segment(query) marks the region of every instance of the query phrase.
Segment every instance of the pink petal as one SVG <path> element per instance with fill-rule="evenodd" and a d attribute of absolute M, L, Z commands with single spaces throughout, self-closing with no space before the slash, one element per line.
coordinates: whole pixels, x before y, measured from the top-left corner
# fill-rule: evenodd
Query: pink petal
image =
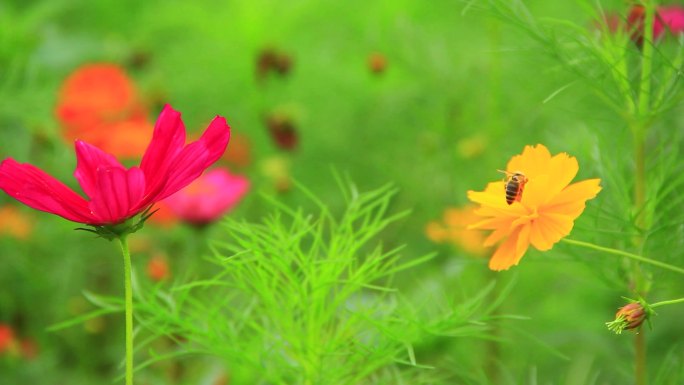
<path fill-rule="evenodd" d="M 204 170 L 210 166 L 219 159 L 224 152 L 228 144 L 230 136 L 230 128 L 224 118 L 217 116 L 211 123 L 200 139 L 186 146 L 169 167 L 168 177 L 161 191 L 154 196 L 148 196 L 145 203 L 152 203 L 163 199 L 178 191 L 189 184 L 200 176 Z"/>
<path fill-rule="evenodd" d="M 128 218 L 138 213 L 137 208 L 144 195 L 145 187 L 145 177 L 141 169 L 134 167 L 129 170 L 116 167 L 102 167 L 97 170 L 97 191 L 90 203 L 90 207 L 100 224 L 108 223 L 112 224 L 121 222 Z"/>
<path fill-rule="evenodd" d="M 675 6 L 663 7 L 658 7 L 658 16 L 655 23 L 656 25 L 660 25 L 661 20 L 672 33 L 678 34 L 684 31 L 684 8 L 674 5 Z"/>
<path fill-rule="evenodd" d="M 148 189 L 148 195 L 157 195 L 164 185 L 168 174 L 169 166 L 182 150 L 185 143 L 185 128 L 180 113 L 176 111 L 167 104 L 163 109 L 155 125 L 153 137 L 143 157 L 140 167 L 145 175 Z"/>
<path fill-rule="evenodd" d="M 91 223 L 94 219 L 89 209 L 86 200 L 62 183 L 38 168 L 29 164 L 20 164 L 9 157 L 0 164 L 0 189 L 19 201 L 35 209 L 54 214 L 75 222 L 86 223 Z"/>
<path fill-rule="evenodd" d="M 78 181 L 86 195 L 92 198 L 97 190 L 97 173 L 99 168 L 124 168 L 113 156 L 105 152 L 94 146 L 82 141 L 77 140 L 75 146 L 77 161 L 77 166 L 74 175 Z"/>
<path fill-rule="evenodd" d="M 213 169 L 200 177 L 187 187 L 172 195 L 164 201 L 175 214 L 186 221 L 194 223 L 208 223 L 218 219 L 237 204 L 248 191 L 250 183 L 244 176 L 232 175 L 224 169 Z"/>

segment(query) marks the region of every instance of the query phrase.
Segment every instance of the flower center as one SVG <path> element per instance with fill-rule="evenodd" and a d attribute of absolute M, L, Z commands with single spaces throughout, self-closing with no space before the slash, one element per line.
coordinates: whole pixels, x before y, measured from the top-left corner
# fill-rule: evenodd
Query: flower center
<path fill-rule="evenodd" d="M 534 220 L 540 217 L 539 212 L 538 214 L 538 210 L 535 206 L 527 215 L 520 216 L 519 218 L 512 222 L 512 227 L 514 228 L 518 226 L 525 225 L 534 222 Z"/>

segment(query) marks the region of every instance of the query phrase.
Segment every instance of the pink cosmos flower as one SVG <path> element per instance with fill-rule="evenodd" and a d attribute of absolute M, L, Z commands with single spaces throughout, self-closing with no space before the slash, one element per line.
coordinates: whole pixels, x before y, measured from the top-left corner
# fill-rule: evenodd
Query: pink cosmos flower
<path fill-rule="evenodd" d="M 15 199 L 35 209 L 58 215 L 68 220 L 94 226 L 106 226 L 117 225 L 149 209 L 154 203 L 166 198 L 189 184 L 220 157 L 226 149 L 230 136 L 230 128 L 223 117 L 215 117 L 199 140 L 185 145 L 186 134 L 180 113 L 165 105 L 156 123 L 152 139 L 142 159 L 140 166 L 126 168 L 111 155 L 85 142 L 77 140 L 75 144 L 77 166 L 74 175 L 88 199 L 84 198 L 58 180 L 33 165 L 17 163 L 13 158 L 6 158 L 0 165 L 0 188 Z"/>
<path fill-rule="evenodd" d="M 187 222 L 200 225 L 215 221 L 235 206 L 248 191 L 250 186 L 249 182 L 245 177 L 231 174 L 225 169 L 214 169 L 197 179 L 186 188 L 167 198 L 164 202 L 178 217 Z"/>
<path fill-rule="evenodd" d="M 684 8 L 676 5 L 657 7 L 655 19 L 653 25 L 653 37 L 655 41 L 665 33 L 669 32 L 676 36 L 684 33 Z M 635 5 L 630 10 L 627 20 L 627 24 L 632 34 L 632 39 L 640 45 L 642 44 L 643 36 L 644 15 L 645 11 L 644 7 L 640 5 Z"/>

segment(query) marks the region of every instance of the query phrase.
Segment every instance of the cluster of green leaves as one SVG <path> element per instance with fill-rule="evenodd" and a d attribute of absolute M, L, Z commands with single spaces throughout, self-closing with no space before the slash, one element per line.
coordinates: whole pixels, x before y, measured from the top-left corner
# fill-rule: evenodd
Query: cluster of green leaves
<path fill-rule="evenodd" d="M 490 301 L 491 284 L 479 295 L 452 306 L 437 306 L 438 302 L 421 304 L 413 303 L 393 287 L 392 280 L 396 274 L 428 261 L 431 255 L 415 258 L 400 257 L 401 246 L 388 250 L 372 242 L 388 225 L 408 213 L 388 215 L 390 199 L 397 191 L 389 186 L 361 194 L 354 187 L 344 190 L 345 210 L 337 216 L 318 198 L 300 185 L 301 190 L 317 205 L 319 211 L 313 214 L 302 209 L 293 209 L 271 198 L 275 211 L 258 223 L 230 220 L 224 221 L 222 236 L 213 242 L 213 254 L 210 259 L 219 271 L 212 278 L 195 280 L 169 289 L 137 290 L 136 311 L 141 323 L 155 336 L 170 336 L 183 347 L 177 353 L 205 353 L 221 358 L 235 383 L 310 384 L 365 384 L 428 383 L 426 379 L 445 374 L 422 361 L 414 352 L 414 346 L 436 338 L 486 337 L 493 321 L 502 317 L 491 314 L 501 300 Z"/>

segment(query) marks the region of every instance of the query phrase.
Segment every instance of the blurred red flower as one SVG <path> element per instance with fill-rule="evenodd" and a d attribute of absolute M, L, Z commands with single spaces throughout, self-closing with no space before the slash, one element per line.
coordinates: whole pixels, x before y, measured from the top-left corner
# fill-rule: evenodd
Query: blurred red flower
<path fill-rule="evenodd" d="M 9 157 L 0 164 L 0 189 L 21 202 L 35 209 L 61 216 L 72 221 L 95 226 L 119 224 L 146 210 L 155 203 L 168 197 L 197 179 L 203 171 L 220 158 L 228 144 L 230 129 L 224 118 L 216 116 L 200 139 L 185 146 L 186 131 L 180 114 L 167 105 L 161 113 L 154 129 L 154 135 L 142 159 L 140 166 L 126 168 L 110 154 L 86 142 L 76 141 L 77 166 L 74 174 L 89 200 L 87 200 L 59 181 L 33 165 L 21 164 Z"/>
<path fill-rule="evenodd" d="M 9 325 L 5 324 L 0 324 L 0 354 L 6 353 L 15 348 L 16 343 L 13 329 Z"/>
<path fill-rule="evenodd" d="M 153 127 L 147 119 L 148 112 L 142 101 L 134 84 L 123 69 L 113 64 L 101 63 L 81 66 L 66 79 L 60 90 L 55 114 L 63 129 L 63 137 L 70 142 L 79 139 L 92 144 L 107 152 L 119 157 L 130 158 L 141 157 L 152 136 Z"/>
<path fill-rule="evenodd" d="M 164 202 L 181 220 L 194 224 L 200 225 L 210 223 L 218 219 L 234 207 L 248 191 L 250 186 L 249 182 L 245 177 L 231 174 L 226 169 L 212 169 L 182 190 L 167 198 Z"/>

